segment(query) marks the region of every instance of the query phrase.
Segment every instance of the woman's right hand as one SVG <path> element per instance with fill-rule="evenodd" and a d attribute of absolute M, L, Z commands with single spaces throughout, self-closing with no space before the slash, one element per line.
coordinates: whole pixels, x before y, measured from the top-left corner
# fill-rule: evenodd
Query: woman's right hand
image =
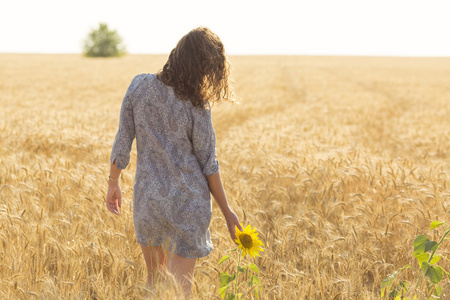
<path fill-rule="evenodd" d="M 226 223 L 227 223 L 228 230 L 233 241 L 236 239 L 236 227 L 241 231 L 243 231 L 243 229 L 236 214 L 232 211 L 231 210 L 225 214 Z"/>

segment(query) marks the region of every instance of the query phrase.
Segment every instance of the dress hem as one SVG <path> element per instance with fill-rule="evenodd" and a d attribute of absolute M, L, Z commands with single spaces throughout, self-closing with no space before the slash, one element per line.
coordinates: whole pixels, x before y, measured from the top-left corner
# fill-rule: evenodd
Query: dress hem
<path fill-rule="evenodd" d="M 209 256 L 209 255 L 214 249 L 214 247 L 213 246 L 205 255 L 201 254 L 202 255 L 194 256 L 184 255 L 179 252 L 177 253 L 176 249 L 173 251 L 169 249 L 169 252 L 173 254 L 176 254 L 181 257 L 186 258 L 201 258 Z M 147 243 L 138 241 L 138 243 L 142 246 L 149 247 L 148 242 Z M 155 246 L 164 247 L 160 244 L 156 244 L 154 245 L 151 246 Z"/>

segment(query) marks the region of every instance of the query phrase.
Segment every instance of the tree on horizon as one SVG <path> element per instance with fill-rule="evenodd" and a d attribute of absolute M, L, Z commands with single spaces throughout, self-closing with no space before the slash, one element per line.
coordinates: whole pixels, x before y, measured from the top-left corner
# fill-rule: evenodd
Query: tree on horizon
<path fill-rule="evenodd" d="M 100 23 L 98 28 L 91 30 L 87 37 L 83 43 L 83 52 L 85 56 L 90 57 L 114 57 L 121 56 L 126 54 L 126 49 L 123 43 L 122 37 L 118 34 L 117 30 L 109 30 L 107 23 Z"/>

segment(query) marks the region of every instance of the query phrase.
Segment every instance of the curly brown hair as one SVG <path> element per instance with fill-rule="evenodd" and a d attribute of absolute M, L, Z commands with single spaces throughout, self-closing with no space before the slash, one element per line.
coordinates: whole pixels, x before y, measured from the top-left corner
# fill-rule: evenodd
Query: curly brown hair
<path fill-rule="evenodd" d="M 167 61 L 162 70 L 158 71 L 158 78 L 166 84 L 173 87 L 175 93 L 181 100 L 190 101 L 194 106 L 198 107 L 207 108 L 210 104 L 214 104 L 224 100 L 235 102 L 234 94 L 228 81 L 230 70 L 230 66 L 227 60 L 223 44 L 218 36 L 208 28 L 204 27 L 199 27 L 192 30 L 180 39 L 176 46 L 171 52 Z"/>

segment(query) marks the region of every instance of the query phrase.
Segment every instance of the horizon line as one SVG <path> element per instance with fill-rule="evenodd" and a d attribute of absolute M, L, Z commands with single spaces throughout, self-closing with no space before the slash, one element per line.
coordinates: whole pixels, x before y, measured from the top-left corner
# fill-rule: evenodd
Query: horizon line
<path fill-rule="evenodd" d="M 227 56 L 293 56 L 308 56 L 331 57 L 375 57 L 398 58 L 450 58 L 450 54 L 446 56 L 444 55 L 413 55 L 379 54 L 324 54 L 326 53 L 318 54 L 304 53 L 300 54 L 296 53 L 227 53 Z M 0 55 L 76 55 L 85 56 L 80 52 L 4 52 L 0 51 Z M 130 52 L 118 57 L 122 57 L 128 55 L 134 55 L 163 56 L 167 56 L 171 53 L 158 53 Z M 94 58 L 103 58 L 101 57 L 91 57 Z"/>

